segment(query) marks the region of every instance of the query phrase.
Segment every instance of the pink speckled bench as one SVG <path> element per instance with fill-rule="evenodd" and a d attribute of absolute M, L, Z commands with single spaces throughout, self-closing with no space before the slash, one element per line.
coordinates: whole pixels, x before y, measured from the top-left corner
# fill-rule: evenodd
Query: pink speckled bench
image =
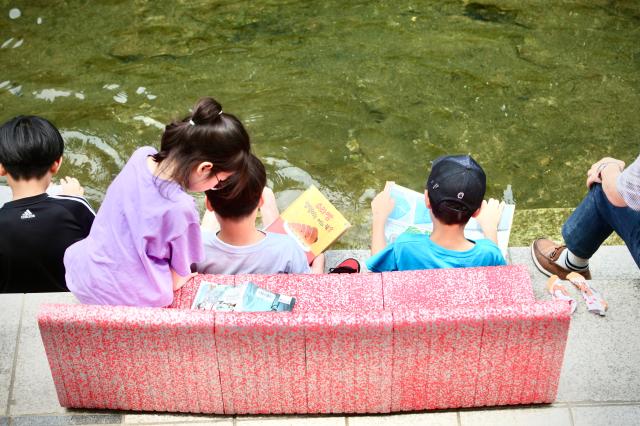
<path fill-rule="evenodd" d="M 64 407 L 231 414 L 264 413 L 370 413 L 496 405 L 549 403 L 555 400 L 569 325 L 569 307 L 562 303 L 535 301 L 527 268 L 518 266 L 346 275 L 198 276 L 176 293 L 172 307 L 160 309 L 82 305 L 44 305 L 37 317 L 60 404 Z M 204 280 L 225 283 L 252 281 L 265 288 L 297 297 L 294 313 L 219 313 L 188 310 L 200 281 Z"/>

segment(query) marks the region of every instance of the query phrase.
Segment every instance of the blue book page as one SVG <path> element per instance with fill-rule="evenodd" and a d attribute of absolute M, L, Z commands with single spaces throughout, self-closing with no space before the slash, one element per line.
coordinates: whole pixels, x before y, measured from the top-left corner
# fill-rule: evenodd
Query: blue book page
<path fill-rule="evenodd" d="M 408 230 L 412 232 L 425 233 L 431 233 L 433 226 L 429 211 L 426 207 L 423 194 L 401 186 L 394 183 L 390 189 L 390 194 L 394 201 L 394 208 L 389 217 L 385 225 L 385 238 L 388 243 L 394 241 L 399 235 Z"/>
<path fill-rule="evenodd" d="M 432 223 L 431 215 L 429 209 L 427 209 L 426 205 L 423 201 L 422 203 L 416 203 L 416 206 L 414 218 L 414 224 L 419 225 L 426 225 Z"/>
<path fill-rule="evenodd" d="M 192 309 L 226 311 L 231 311 L 235 310 L 237 303 L 237 297 L 233 301 L 231 295 L 232 293 L 237 294 L 237 290 L 233 286 L 206 282 L 202 282 L 192 304 Z"/>
<path fill-rule="evenodd" d="M 292 311 L 296 298 L 271 292 L 258 286 L 252 282 L 248 282 L 235 286 L 206 282 L 202 282 L 192 304 L 192 309 L 223 311 L 249 312 Z"/>
<path fill-rule="evenodd" d="M 398 186 L 394 185 L 389 192 L 394 201 L 394 208 L 389 217 L 391 220 L 404 221 L 408 223 L 412 223 L 412 215 L 414 208 L 415 201 L 413 197 L 405 191 L 400 190 Z"/>

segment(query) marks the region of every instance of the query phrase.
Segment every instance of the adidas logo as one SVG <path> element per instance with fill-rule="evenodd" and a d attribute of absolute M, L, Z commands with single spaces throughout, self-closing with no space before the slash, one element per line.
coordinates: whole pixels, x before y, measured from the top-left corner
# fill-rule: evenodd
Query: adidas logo
<path fill-rule="evenodd" d="M 21 216 L 21 219 L 31 219 L 37 217 L 28 209 L 24 211 Z"/>

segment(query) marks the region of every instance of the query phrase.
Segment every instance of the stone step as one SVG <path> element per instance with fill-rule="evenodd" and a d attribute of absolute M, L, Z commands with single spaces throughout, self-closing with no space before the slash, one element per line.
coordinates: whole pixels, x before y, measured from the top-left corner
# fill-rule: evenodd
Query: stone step
<path fill-rule="evenodd" d="M 640 320 L 640 278 L 630 279 L 596 279 L 590 281 L 590 285 L 605 297 L 609 307 L 604 317 L 587 311 L 585 302 L 577 289 L 572 286 L 567 286 L 569 293 L 578 301 L 578 307 L 572 317 L 561 376 L 558 397 L 559 401 L 583 402 L 590 401 L 638 401 L 640 394 L 640 365 L 637 361 L 640 339 L 636 326 Z M 544 281 L 535 279 L 533 283 L 537 299 L 547 300 L 551 298 L 544 289 Z"/>
<path fill-rule="evenodd" d="M 640 270 L 635 263 L 626 246 L 602 246 L 591 260 L 590 267 L 593 279 L 598 280 L 619 280 L 640 279 Z M 509 247 L 509 263 L 514 264 L 523 264 L 528 266 L 533 281 L 546 281 L 547 277 L 536 268 L 531 257 L 530 247 Z M 364 262 L 369 256 L 369 250 L 330 250 L 326 252 L 325 272 L 331 267 L 334 267 L 346 258 L 353 257 L 360 261 L 363 271 L 365 267 Z"/>

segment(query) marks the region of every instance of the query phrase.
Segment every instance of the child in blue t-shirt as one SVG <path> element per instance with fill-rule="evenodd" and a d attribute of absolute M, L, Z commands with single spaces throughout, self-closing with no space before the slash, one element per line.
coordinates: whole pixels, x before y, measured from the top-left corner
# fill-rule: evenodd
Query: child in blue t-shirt
<path fill-rule="evenodd" d="M 202 235 L 205 252 L 205 260 L 196 264 L 196 270 L 201 273 L 218 274 L 241 274 L 246 273 L 265 274 L 288 273 L 322 273 L 324 266 L 324 258 L 322 254 L 314 259 L 313 265 L 309 266 L 306 255 L 301 246 L 290 235 L 261 231 L 256 226 L 256 220 L 259 209 L 264 224 L 268 225 L 279 216 L 273 192 L 266 187 L 266 173 L 263 163 L 251 153 L 248 160 L 246 172 L 247 178 L 243 187 L 235 196 L 230 192 L 231 186 L 223 186 L 205 191 L 207 211 L 203 220 Z M 215 219 L 210 216 L 215 213 Z"/>
<path fill-rule="evenodd" d="M 497 245 L 497 227 L 504 204 L 492 199 L 487 202 L 483 200 L 486 188 L 486 175 L 478 163 L 468 155 L 444 156 L 434 160 L 426 185 L 425 194 L 426 207 L 430 210 L 433 223 L 433 231 L 431 235 L 407 232 L 400 235 L 393 243 L 386 245 L 384 232 L 387 219 L 394 207 L 389 184 L 372 200 L 372 242 L 371 249 L 372 257 L 365 261 L 369 270 L 375 272 L 405 270 L 449 268 L 505 265 L 506 261 Z M 476 241 L 468 240 L 464 235 L 464 228 L 471 217 L 475 217 L 487 238 Z"/>

